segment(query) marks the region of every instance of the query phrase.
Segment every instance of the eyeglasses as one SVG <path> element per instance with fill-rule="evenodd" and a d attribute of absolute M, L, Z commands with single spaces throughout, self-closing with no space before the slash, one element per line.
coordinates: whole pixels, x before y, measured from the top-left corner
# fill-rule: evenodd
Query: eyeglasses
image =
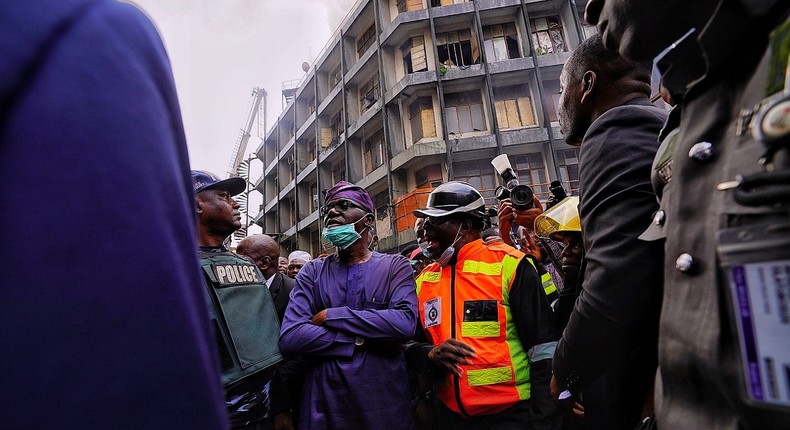
<path fill-rule="evenodd" d="M 358 208 L 360 207 L 349 200 L 344 199 L 340 199 L 333 202 L 328 203 L 323 207 L 321 209 L 321 216 L 324 217 L 328 214 L 330 210 L 335 209 L 336 212 L 344 212 L 351 208 Z"/>

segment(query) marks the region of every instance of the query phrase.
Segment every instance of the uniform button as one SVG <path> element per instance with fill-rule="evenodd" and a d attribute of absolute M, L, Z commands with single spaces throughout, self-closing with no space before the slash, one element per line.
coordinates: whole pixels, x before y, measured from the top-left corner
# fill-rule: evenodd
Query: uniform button
<path fill-rule="evenodd" d="M 655 215 L 653 220 L 655 225 L 657 226 L 661 226 L 664 224 L 666 216 L 665 211 L 661 210 L 659 210 Z"/>
<path fill-rule="evenodd" d="M 694 266 L 694 259 L 691 255 L 687 253 L 683 253 L 676 259 L 675 266 L 678 271 L 685 274 L 689 274 L 692 270 Z"/>
<path fill-rule="evenodd" d="M 691 147 L 689 151 L 689 157 L 698 162 L 706 162 L 711 159 L 714 154 L 713 151 L 713 147 L 712 143 L 708 142 L 699 142 Z"/>

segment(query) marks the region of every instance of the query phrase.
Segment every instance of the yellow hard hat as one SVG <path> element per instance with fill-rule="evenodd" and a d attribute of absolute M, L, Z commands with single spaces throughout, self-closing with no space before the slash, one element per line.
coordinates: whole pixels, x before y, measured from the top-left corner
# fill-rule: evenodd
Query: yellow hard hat
<path fill-rule="evenodd" d="M 580 219 L 578 210 L 579 198 L 575 196 L 566 197 L 566 198 L 551 208 L 540 215 L 535 220 L 535 231 L 538 236 L 555 240 L 560 240 L 560 234 L 567 232 L 581 232 Z"/>

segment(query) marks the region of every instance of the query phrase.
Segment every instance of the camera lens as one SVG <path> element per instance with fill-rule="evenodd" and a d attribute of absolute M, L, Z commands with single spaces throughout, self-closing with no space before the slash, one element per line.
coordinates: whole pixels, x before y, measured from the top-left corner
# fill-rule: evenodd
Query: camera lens
<path fill-rule="evenodd" d="M 510 192 L 511 196 L 511 200 L 514 208 L 521 210 L 525 210 L 533 208 L 533 191 L 529 186 L 525 185 L 516 185 Z"/>

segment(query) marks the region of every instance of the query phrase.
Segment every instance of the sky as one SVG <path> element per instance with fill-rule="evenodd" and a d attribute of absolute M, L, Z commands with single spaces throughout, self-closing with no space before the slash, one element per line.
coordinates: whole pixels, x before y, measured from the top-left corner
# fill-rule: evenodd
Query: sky
<path fill-rule="evenodd" d="M 165 44 L 173 69 L 187 140 L 192 168 L 211 171 L 226 178 L 234 146 L 246 124 L 251 105 L 253 88 L 262 87 L 268 92 L 267 123 L 270 128 L 283 109 L 281 91 L 283 82 L 303 78 L 303 62 L 313 63 L 356 0 L 128 0 L 144 10 L 156 25 Z M 254 129 L 244 156 L 254 151 L 261 142 Z M 263 169 L 253 163 L 253 176 Z"/>

